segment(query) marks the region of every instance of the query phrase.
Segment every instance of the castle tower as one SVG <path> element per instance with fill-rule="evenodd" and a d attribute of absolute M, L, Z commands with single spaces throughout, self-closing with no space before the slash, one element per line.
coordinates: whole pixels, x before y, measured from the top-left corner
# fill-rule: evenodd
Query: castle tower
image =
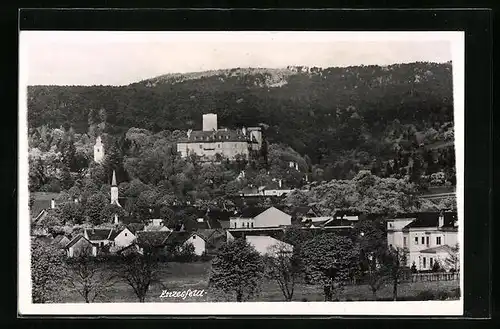
<path fill-rule="evenodd" d="M 98 136 L 96 140 L 96 144 L 94 146 L 94 161 L 98 163 L 100 163 L 103 161 L 104 157 L 104 147 L 100 136 Z"/>
<path fill-rule="evenodd" d="M 209 114 L 203 114 L 203 131 L 217 131 L 217 114 L 211 113 L 207 113 Z"/>

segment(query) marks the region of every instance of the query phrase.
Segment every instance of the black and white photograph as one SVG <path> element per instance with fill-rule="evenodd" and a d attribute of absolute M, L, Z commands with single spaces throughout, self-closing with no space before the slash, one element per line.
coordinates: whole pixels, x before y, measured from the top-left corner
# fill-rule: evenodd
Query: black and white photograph
<path fill-rule="evenodd" d="M 21 314 L 313 314 L 344 315 L 462 315 L 463 307 L 464 32 L 268 32 L 20 31 L 19 154 L 19 305 Z"/>

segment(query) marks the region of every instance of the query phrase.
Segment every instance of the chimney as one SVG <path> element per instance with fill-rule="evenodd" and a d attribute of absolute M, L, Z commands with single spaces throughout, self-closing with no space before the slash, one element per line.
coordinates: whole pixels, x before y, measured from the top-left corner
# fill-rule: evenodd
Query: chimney
<path fill-rule="evenodd" d="M 444 223 L 444 213 L 442 212 L 440 212 L 439 217 L 439 225 L 438 223 L 439 227 L 438 225 L 439 228 L 443 227 Z"/>
<path fill-rule="evenodd" d="M 279 188 L 282 188 L 282 181 L 283 180 L 279 179 L 278 184 L 279 184 Z"/>
<path fill-rule="evenodd" d="M 187 135 L 188 139 L 190 138 L 192 131 L 192 129 L 190 129 L 187 131 Z"/>
<path fill-rule="evenodd" d="M 54 209 L 55 207 L 55 201 L 52 197 L 51 202 L 51 209 Z"/>
<path fill-rule="evenodd" d="M 244 126 L 242 129 L 242 134 L 245 135 L 246 135 L 247 131 L 247 130 Z"/>

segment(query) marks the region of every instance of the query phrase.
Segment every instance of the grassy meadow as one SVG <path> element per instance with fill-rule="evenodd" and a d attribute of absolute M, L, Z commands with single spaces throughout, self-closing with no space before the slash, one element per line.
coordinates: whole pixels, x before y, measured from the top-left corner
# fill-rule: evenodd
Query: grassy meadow
<path fill-rule="evenodd" d="M 145 302 L 214 302 L 235 301 L 235 296 L 227 296 L 217 291 L 211 290 L 208 285 L 210 262 L 196 262 L 192 263 L 174 263 L 162 264 L 160 268 L 160 283 L 153 284 L 150 288 Z M 431 291 L 435 293 L 444 291 L 450 293 L 459 287 L 459 281 L 435 281 L 429 282 L 401 283 L 398 287 L 398 300 L 422 300 Z M 105 296 L 94 302 L 139 302 L 130 286 L 122 282 L 118 282 L 106 291 Z M 341 301 L 360 301 L 375 300 L 368 285 L 354 285 L 345 287 L 336 297 Z M 324 301 L 323 291 L 321 286 L 301 284 L 296 284 L 293 301 Z M 249 300 L 256 302 L 283 302 L 284 298 L 278 284 L 272 281 L 264 281 L 259 295 Z M 205 290 L 206 294 L 202 297 L 172 298 L 160 298 L 163 289 L 170 291 L 199 290 Z M 83 298 L 76 291 L 72 291 L 69 287 L 61 287 L 58 302 L 84 302 Z M 388 284 L 377 291 L 377 300 L 392 300 L 392 286 Z M 420 298 L 416 297 L 420 294 Z"/>

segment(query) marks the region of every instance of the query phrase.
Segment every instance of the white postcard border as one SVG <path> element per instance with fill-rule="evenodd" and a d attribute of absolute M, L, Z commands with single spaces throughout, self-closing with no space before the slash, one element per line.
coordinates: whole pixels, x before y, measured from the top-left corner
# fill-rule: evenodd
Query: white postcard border
<path fill-rule="evenodd" d="M 48 33 L 49 31 L 21 31 L 19 38 L 20 52 L 19 79 L 18 192 L 18 311 L 20 315 L 99 315 L 103 314 L 116 315 L 302 315 L 366 315 L 380 316 L 391 315 L 422 316 L 443 315 L 454 316 L 463 314 L 463 296 L 457 301 L 382 302 L 264 302 L 230 303 L 99 303 L 33 304 L 31 300 L 29 211 L 28 206 L 29 195 L 28 185 L 27 94 L 27 81 L 28 73 L 26 40 L 41 33 Z M 381 32 L 365 31 L 363 32 L 146 32 L 155 39 L 167 36 L 173 40 L 197 39 L 208 41 L 210 37 L 238 41 L 286 40 L 290 42 L 298 40 L 334 42 L 339 41 L 385 41 L 432 40 L 449 41 L 452 49 L 456 163 L 457 167 L 457 201 L 458 213 L 461 273 L 460 277 L 461 297 L 464 293 L 463 271 L 464 273 L 463 252 L 465 247 L 463 238 L 464 210 L 464 132 L 465 38 L 464 31 L 428 32 Z M 139 39 L 144 32 L 114 32 L 110 35 L 117 40 Z M 63 37 L 76 34 L 85 34 L 97 38 L 103 36 L 102 32 L 50 31 L 56 37 Z"/>

